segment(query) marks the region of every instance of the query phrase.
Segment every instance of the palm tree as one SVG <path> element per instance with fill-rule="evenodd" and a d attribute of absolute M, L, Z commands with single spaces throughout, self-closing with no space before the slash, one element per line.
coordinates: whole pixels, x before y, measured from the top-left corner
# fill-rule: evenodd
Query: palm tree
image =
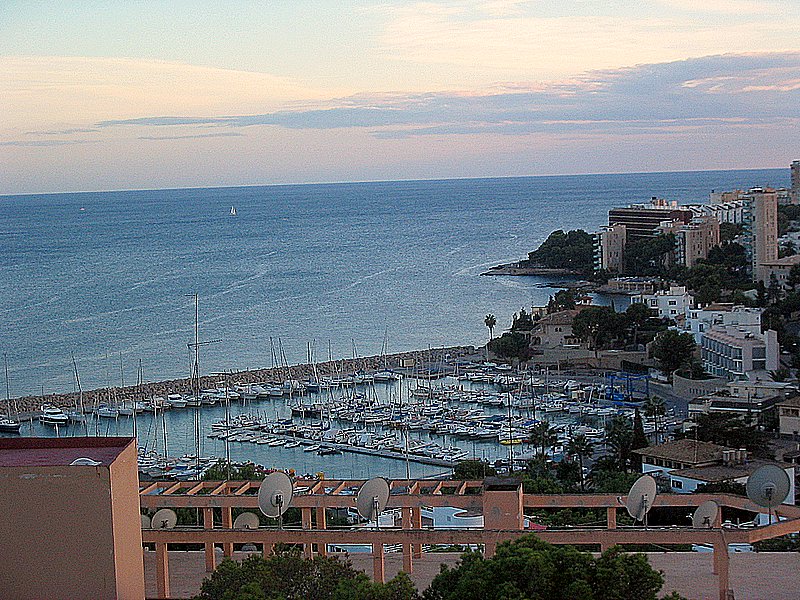
<path fill-rule="evenodd" d="M 660 418 L 664 416 L 666 411 L 665 407 L 665 403 L 663 399 L 655 396 L 647 399 L 645 402 L 643 409 L 644 415 L 652 420 L 655 433 L 655 440 L 656 444 L 660 443 L 660 428 L 659 424 Z"/>
<path fill-rule="evenodd" d="M 489 330 L 490 342 L 493 338 L 493 329 L 497 323 L 496 317 L 490 313 L 486 315 L 484 321 L 485 325 Z"/>
<path fill-rule="evenodd" d="M 568 455 L 577 457 L 579 462 L 580 472 L 580 488 L 582 492 L 585 490 L 583 458 L 592 456 L 593 444 L 584 434 L 577 434 L 571 438 L 566 447 L 566 451 Z"/>
<path fill-rule="evenodd" d="M 547 453 L 547 449 L 551 448 L 557 443 L 558 439 L 557 430 L 545 421 L 537 423 L 531 430 L 529 437 L 529 442 L 536 447 L 541 450 L 541 458 L 543 462 L 546 460 Z"/>
<path fill-rule="evenodd" d="M 629 472 L 629 461 L 632 442 L 633 444 L 633 426 L 631 420 L 623 416 L 619 415 L 613 417 L 606 425 L 606 445 L 611 450 L 611 454 L 617 463 L 618 467 L 625 472 Z"/>

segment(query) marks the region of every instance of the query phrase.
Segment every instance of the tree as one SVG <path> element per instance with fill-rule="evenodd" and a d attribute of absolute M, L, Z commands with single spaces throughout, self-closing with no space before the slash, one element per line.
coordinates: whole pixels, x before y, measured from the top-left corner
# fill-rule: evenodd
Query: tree
<path fill-rule="evenodd" d="M 618 415 L 613 417 L 606 425 L 606 444 L 610 448 L 612 455 L 616 462 L 618 469 L 627 472 L 630 466 L 630 459 L 633 442 L 633 426 L 629 418 Z"/>
<path fill-rule="evenodd" d="M 660 443 L 660 420 L 666 413 L 666 409 L 664 400 L 656 396 L 650 396 L 645 402 L 644 407 L 644 415 L 652 420 L 655 436 L 656 445 Z"/>
<path fill-rule="evenodd" d="M 589 275 L 593 270 L 594 262 L 594 241 L 592 235 L 582 230 L 574 230 L 566 233 L 562 230 L 558 230 L 551 233 L 535 252 L 528 253 L 528 263 L 555 269 L 565 269 Z"/>
<path fill-rule="evenodd" d="M 674 233 L 647 238 L 638 239 L 628 242 L 625 247 L 624 262 L 624 270 L 626 275 L 643 276 L 660 276 L 666 274 L 675 246 L 675 238 Z"/>
<path fill-rule="evenodd" d="M 638 344 L 638 333 L 640 328 L 644 326 L 653 315 L 653 311 L 643 302 L 634 302 L 625 310 L 625 316 L 629 324 L 634 330 L 633 342 L 634 346 Z"/>
<path fill-rule="evenodd" d="M 453 479 L 458 480 L 476 480 L 483 479 L 488 476 L 492 476 L 496 475 L 496 471 L 484 461 L 478 460 L 465 460 L 456 464 L 453 473 Z"/>
<path fill-rule="evenodd" d="M 684 434 L 686 438 L 709 442 L 733 448 L 745 448 L 752 451 L 764 452 L 766 437 L 764 433 L 758 429 L 755 423 L 749 423 L 741 417 L 719 413 L 703 413 L 696 416 L 696 428 Z"/>
<path fill-rule="evenodd" d="M 571 290 L 559 290 L 555 295 L 550 297 L 547 307 L 547 313 L 550 314 L 565 310 L 573 310 L 576 306 L 576 300 L 575 293 Z"/>
<path fill-rule="evenodd" d="M 796 264 L 791 267 L 787 279 L 787 285 L 794 291 L 800 283 L 800 264 Z"/>
<path fill-rule="evenodd" d="M 533 328 L 533 320 L 530 314 L 529 315 L 523 306 L 518 314 L 515 313 L 513 316 L 511 330 L 514 331 L 531 331 Z"/>
<path fill-rule="evenodd" d="M 531 355 L 528 338 L 524 334 L 517 332 L 505 332 L 503 335 L 490 341 L 487 346 L 489 350 L 501 359 L 508 360 L 516 359 L 521 361 L 528 360 Z"/>
<path fill-rule="evenodd" d="M 542 462 L 546 461 L 547 450 L 551 448 L 557 443 L 558 437 L 557 430 L 546 421 L 541 421 L 533 426 L 530 431 L 529 441 L 534 446 L 541 450 L 540 455 Z"/>
<path fill-rule="evenodd" d="M 531 599 L 552 600 L 655 600 L 663 585 L 663 576 L 650 566 L 644 554 L 627 554 L 615 546 L 598 557 L 570 546 L 555 546 L 542 541 L 533 535 L 525 535 L 515 540 L 499 544 L 494 556 L 488 559 L 475 552 L 464 554 L 454 569 L 444 566 L 423 595 L 424 600 L 523 600 Z"/>
<path fill-rule="evenodd" d="M 484 320 L 485 325 L 489 330 L 489 334 L 490 342 L 493 338 L 493 330 L 497 323 L 495 315 L 491 314 L 487 314 Z"/>
<path fill-rule="evenodd" d="M 266 559 L 258 555 L 252 555 L 240 563 L 229 560 L 222 561 L 212 575 L 203 582 L 200 594 L 195 597 L 200 600 L 265 600 L 269 599 L 296 600 L 413 600 L 420 598 L 408 576 L 402 573 L 386 584 L 371 582 L 365 574 L 354 569 L 348 561 L 327 557 L 303 558 L 298 550 L 278 547 L 273 555 Z"/>
<path fill-rule="evenodd" d="M 658 361 L 659 367 L 671 380 L 673 372 L 678 369 L 689 365 L 692 361 L 696 346 L 693 336 L 688 333 L 680 333 L 674 330 L 667 330 L 658 334 L 655 339 L 652 348 L 653 357 Z"/>
<path fill-rule="evenodd" d="M 637 450 L 649 446 L 649 443 L 645 434 L 642 420 L 640 412 L 638 408 L 635 409 L 633 424 L 633 430 L 631 440 L 631 450 Z M 636 471 L 641 471 L 641 461 L 639 455 L 631 454 L 630 458 L 631 466 Z"/>
<path fill-rule="evenodd" d="M 580 476 L 579 480 L 581 492 L 585 491 L 584 464 L 584 458 L 591 457 L 593 449 L 593 443 L 583 434 L 575 434 L 569 441 L 566 446 L 566 451 L 568 455 L 576 457 L 580 468 Z"/>
<path fill-rule="evenodd" d="M 591 306 L 582 310 L 575 317 L 572 325 L 573 333 L 582 340 L 590 343 L 593 349 L 597 350 L 606 347 L 610 342 L 623 336 L 625 331 L 626 320 L 624 316 L 617 313 L 609 306 Z"/>

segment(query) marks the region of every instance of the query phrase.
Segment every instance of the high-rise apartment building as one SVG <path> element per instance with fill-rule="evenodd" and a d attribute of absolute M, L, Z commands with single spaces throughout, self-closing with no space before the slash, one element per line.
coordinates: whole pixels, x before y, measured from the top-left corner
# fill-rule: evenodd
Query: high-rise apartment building
<path fill-rule="evenodd" d="M 765 263 L 770 263 L 778 259 L 777 195 L 775 190 L 762 188 L 753 188 L 743 195 L 744 205 L 743 221 L 744 227 L 744 243 L 750 262 L 753 279 L 768 284 L 769 269 L 764 266 Z"/>
<path fill-rule="evenodd" d="M 791 194 L 792 202 L 796 204 L 800 203 L 800 160 L 795 160 L 790 164 L 791 176 Z"/>
<path fill-rule="evenodd" d="M 600 232 L 594 234 L 594 265 L 595 271 L 604 270 L 610 273 L 622 273 L 624 266 L 624 250 L 627 239 L 626 234 L 626 226 L 621 224 L 603 227 Z"/>
<path fill-rule="evenodd" d="M 609 211 L 609 226 L 620 225 L 625 225 L 628 241 L 657 236 L 660 232 L 659 227 L 663 221 L 679 221 L 684 224 L 688 224 L 694 216 L 691 210 L 678 206 L 677 202 L 670 202 L 657 198 L 652 198 L 649 204 L 633 204 L 627 207 L 613 208 Z"/>

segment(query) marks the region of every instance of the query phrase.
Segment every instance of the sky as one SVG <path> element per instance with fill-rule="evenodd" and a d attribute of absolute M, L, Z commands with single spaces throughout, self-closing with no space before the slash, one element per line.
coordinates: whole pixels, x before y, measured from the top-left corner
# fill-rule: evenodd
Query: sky
<path fill-rule="evenodd" d="M 0 194 L 343 181 L 785 167 L 800 154 L 800 0 L 476 0 L 413 2 L 339 0 L 250 2 L 172 1 L 53 2 L 4 0 L 0 5 Z"/>

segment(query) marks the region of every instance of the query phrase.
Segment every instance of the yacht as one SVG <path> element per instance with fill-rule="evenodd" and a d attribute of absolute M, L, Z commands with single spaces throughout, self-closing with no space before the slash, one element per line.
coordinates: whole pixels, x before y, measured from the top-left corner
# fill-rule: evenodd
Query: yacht
<path fill-rule="evenodd" d="M 0 432 L 9 433 L 19 433 L 21 425 L 18 421 L 9 417 L 0 418 Z"/>
<path fill-rule="evenodd" d="M 69 418 L 62 410 L 51 405 L 42 405 L 40 408 L 41 413 L 39 417 L 40 422 L 44 424 L 55 425 L 67 425 Z"/>

